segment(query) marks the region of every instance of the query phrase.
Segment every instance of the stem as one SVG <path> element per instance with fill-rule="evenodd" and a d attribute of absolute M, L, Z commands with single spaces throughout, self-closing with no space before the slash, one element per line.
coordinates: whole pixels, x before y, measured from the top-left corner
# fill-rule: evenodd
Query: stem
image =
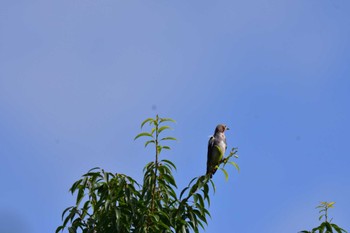
<path fill-rule="evenodd" d="M 155 193 L 157 184 L 157 180 L 158 164 L 158 158 L 159 154 L 158 145 L 158 121 L 159 119 L 157 114 L 156 119 L 156 126 L 155 124 L 156 130 L 155 129 L 156 135 L 155 142 L 156 152 L 155 163 L 154 180 L 152 194 L 151 208 L 151 212 L 155 211 L 154 210 Z"/>

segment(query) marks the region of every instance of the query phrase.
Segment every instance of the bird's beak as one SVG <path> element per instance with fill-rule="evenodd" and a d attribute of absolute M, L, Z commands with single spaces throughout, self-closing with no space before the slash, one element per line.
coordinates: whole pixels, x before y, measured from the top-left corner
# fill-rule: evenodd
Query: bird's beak
<path fill-rule="evenodd" d="M 230 130 L 227 126 L 226 129 L 226 130 Z"/>

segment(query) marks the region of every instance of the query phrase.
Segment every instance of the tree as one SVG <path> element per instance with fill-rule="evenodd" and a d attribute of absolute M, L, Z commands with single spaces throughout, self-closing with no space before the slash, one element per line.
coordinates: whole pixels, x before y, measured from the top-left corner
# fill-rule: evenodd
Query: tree
<path fill-rule="evenodd" d="M 160 154 L 165 150 L 170 150 L 169 145 L 163 144 L 177 139 L 169 136 L 160 136 L 171 127 L 163 124 L 175 122 L 169 118 L 160 118 L 157 114 L 156 118 L 149 118 L 142 122 L 141 129 L 147 124 L 151 127 L 150 131 L 138 134 L 134 140 L 143 137 L 148 139 L 145 143 L 145 147 L 153 145 L 155 149 L 154 161 L 148 163 L 144 168 L 144 176 L 141 184 L 125 174 L 107 172 L 97 167 L 90 170 L 71 186 L 70 192 L 77 195 L 75 205 L 65 209 L 62 214 L 62 225 L 56 228 L 57 233 L 67 228 L 70 233 L 80 232 L 87 233 L 110 233 L 114 232 L 127 233 L 133 232 L 138 233 L 180 232 L 185 233 L 192 231 L 196 233 L 207 224 L 207 217 L 211 215 L 208 209 L 210 202 L 209 194 L 212 189 L 215 193 L 215 185 L 209 174 L 193 178 L 181 192 L 177 193 L 177 185 L 172 173 L 176 168 L 175 164 L 169 160 L 160 158 Z M 228 173 L 224 168 L 227 163 L 231 164 L 239 170 L 238 165 L 229 159 L 238 158 L 237 151 L 234 147 L 228 155 L 221 160 L 218 167 L 224 172 L 226 179 L 228 179 Z"/>
<path fill-rule="evenodd" d="M 334 207 L 335 202 L 321 202 L 319 206 L 315 207 L 319 209 L 320 209 L 319 212 L 321 214 L 319 218 L 320 221 L 323 217 L 324 218 L 324 222 L 321 223 L 320 226 L 314 228 L 310 231 L 307 231 L 305 230 L 298 233 L 331 233 L 335 232 L 340 233 L 347 233 L 347 231 L 341 228 L 337 225 L 333 223 L 331 223 L 332 219 L 329 222 L 328 219 L 328 209 Z"/>

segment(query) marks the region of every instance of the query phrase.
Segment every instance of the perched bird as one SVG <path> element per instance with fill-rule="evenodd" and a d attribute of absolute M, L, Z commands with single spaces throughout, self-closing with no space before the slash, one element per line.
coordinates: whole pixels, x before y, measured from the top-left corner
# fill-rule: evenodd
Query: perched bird
<path fill-rule="evenodd" d="M 211 176 L 210 177 L 211 179 L 213 174 L 214 175 L 216 171 L 221 160 L 222 160 L 225 153 L 227 147 L 226 138 L 224 132 L 229 129 L 226 125 L 220 124 L 216 127 L 213 137 L 212 135 L 210 138 L 208 144 L 207 165 L 207 170 L 206 174 Z"/>

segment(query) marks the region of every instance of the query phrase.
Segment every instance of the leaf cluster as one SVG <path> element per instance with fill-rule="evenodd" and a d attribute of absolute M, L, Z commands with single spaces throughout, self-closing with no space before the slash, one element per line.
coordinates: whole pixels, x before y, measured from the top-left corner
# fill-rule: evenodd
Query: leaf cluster
<path fill-rule="evenodd" d="M 139 211 L 144 209 L 142 202 L 139 202 L 140 196 L 137 190 L 140 186 L 137 182 L 130 177 L 123 174 L 113 174 L 102 169 L 98 168 L 93 168 L 87 173 L 83 175 L 83 178 L 75 182 L 70 189 L 71 194 L 76 194 L 76 204 L 64 210 L 62 216 L 63 224 L 56 229 L 56 233 L 65 228 L 69 222 L 68 232 L 79 232 L 80 229 L 82 233 L 107 232 L 129 232 L 124 230 L 136 225 L 143 220 L 139 219 L 140 214 Z"/>
<path fill-rule="evenodd" d="M 160 118 L 157 114 L 156 118 L 149 118 L 142 122 L 141 129 L 148 123 L 151 128 L 149 132 L 142 132 L 134 138 L 137 139 L 142 137 L 147 138 L 144 146 L 154 145 L 155 151 L 154 161 L 148 163 L 144 168 L 144 177 L 141 185 L 127 175 L 107 172 L 99 168 L 92 169 L 72 185 L 70 192 L 76 196 L 76 201 L 74 206 L 69 207 L 63 211 L 62 218 L 63 224 L 56 229 L 56 233 L 67 229 L 71 233 L 79 232 L 88 233 L 110 233 L 114 232 L 127 233 L 133 232 L 138 233 L 163 233 L 178 232 L 182 233 L 197 232 L 207 224 L 207 219 L 210 215 L 208 208 L 210 204 L 209 194 L 211 189 L 215 192 L 215 185 L 208 175 L 202 175 L 191 180 L 188 185 L 178 193 L 178 188 L 172 172 L 177 169 L 175 164 L 166 159 L 159 159 L 160 153 L 165 149 L 170 149 L 169 145 L 163 145 L 164 142 L 176 140 L 174 137 L 162 136 L 165 130 L 172 128 L 164 123 L 175 122 L 169 118 Z M 227 180 L 228 174 L 224 167 L 228 163 L 239 169 L 238 165 L 229 159 L 233 156 L 238 157 L 234 148 L 227 157 L 220 162 Z"/>
<path fill-rule="evenodd" d="M 310 231 L 305 230 L 303 231 L 298 232 L 300 233 L 343 233 L 347 233 L 347 231 L 341 228 L 337 225 L 333 223 L 331 223 L 332 219 L 329 222 L 328 219 L 328 209 L 334 207 L 335 202 L 320 202 L 320 205 L 315 208 L 320 209 L 319 212 L 321 214 L 319 218 L 320 221 L 323 217 L 324 218 L 324 222 L 323 222 L 318 226 L 314 228 Z"/>

